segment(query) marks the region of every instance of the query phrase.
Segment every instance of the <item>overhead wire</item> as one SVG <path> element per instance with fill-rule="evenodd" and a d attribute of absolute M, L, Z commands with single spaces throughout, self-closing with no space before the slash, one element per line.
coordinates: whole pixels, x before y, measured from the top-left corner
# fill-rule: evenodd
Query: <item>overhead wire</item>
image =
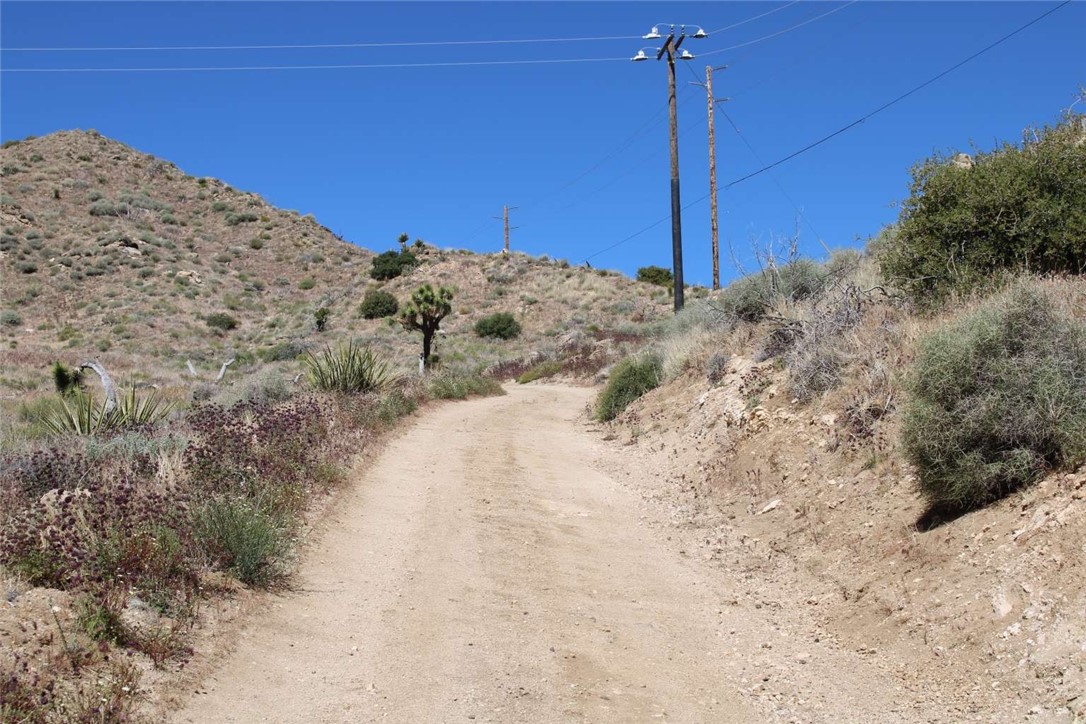
<path fill-rule="evenodd" d="M 813 16 L 799 23 L 773 33 L 748 41 L 735 45 L 727 47 L 698 53 L 697 57 L 709 56 L 743 48 L 775 38 L 788 33 L 840 11 L 859 2 L 861 0 L 849 0 L 849 1 L 824 13 Z"/>
<path fill-rule="evenodd" d="M 598 36 L 586 37 L 495 39 L 421 41 L 365 42 L 296 44 L 180 45 L 174 46 L 66 46 L 44 47 L 5 47 L 0 50 L 11 52 L 129 52 L 272 50 L 422 47 L 535 44 L 639 40 L 641 36 Z M 715 30 L 711 34 L 727 31 L 778 12 L 798 3 L 803 0 L 794 0 L 771 10 Z"/>
<path fill-rule="evenodd" d="M 225 51 L 248 50 L 330 49 L 373 48 L 456 46 L 533 44 L 576 42 L 600 42 L 620 40 L 637 40 L 640 36 L 603 36 L 599 37 L 458 40 L 436 41 L 415 41 L 297 44 L 214 45 L 184 46 L 122 46 L 50 47 L 9 47 L 2 50 L 16 52 L 97 52 L 102 51 L 119 52 L 136 51 L 143 52 L 166 51 Z"/>
<path fill-rule="evenodd" d="M 1073 2 L 1073 0 L 1064 0 L 1059 4 L 987 45 L 958 62 L 862 116 L 854 121 L 786 156 L 725 184 L 720 188 L 727 190 L 769 171 L 819 146 L 861 124 L 934 83 L 975 59 L 987 53 Z M 670 219 L 668 215 L 615 243 L 601 249 L 586 257 L 584 262 L 622 245 Z M 685 211 L 709 198 L 711 194 L 707 193 L 682 207 L 680 211 Z"/>
<path fill-rule="evenodd" d="M 13 73 L 89 73 L 93 72 L 108 73 L 137 72 L 141 73 L 162 72 L 219 72 L 244 71 L 322 70 L 375 69 L 449 67 L 531 65 L 628 61 L 626 57 L 602 58 L 531 59 L 523 60 L 455 61 L 408 63 L 350 64 L 302 65 L 236 66 L 155 67 L 85 68 L 0 68 L 0 72 Z"/>
<path fill-rule="evenodd" d="M 798 216 L 814 234 L 817 240 L 825 246 L 823 239 L 808 218 L 774 174 L 769 173 L 774 184 L 789 203 Z M 752 155 L 758 164 L 764 164 L 760 156 L 732 118 L 722 107 L 717 108 Z M 697 84 L 705 88 L 705 85 L 689 65 L 687 65 Z M 720 102 L 713 98 L 712 102 L 716 104 Z"/>

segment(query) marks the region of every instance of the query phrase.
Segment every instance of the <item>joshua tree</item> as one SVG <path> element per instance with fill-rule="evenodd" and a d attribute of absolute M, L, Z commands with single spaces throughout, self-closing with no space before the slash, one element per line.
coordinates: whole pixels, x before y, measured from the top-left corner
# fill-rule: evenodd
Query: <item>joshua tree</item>
<path fill-rule="evenodd" d="M 401 252 L 407 252 L 407 243 L 409 239 L 409 235 L 405 232 L 400 234 L 401 235 L 397 238 L 401 248 Z"/>
<path fill-rule="evenodd" d="M 424 284 L 413 293 L 410 302 L 401 310 L 398 322 L 407 331 L 417 330 L 423 333 L 423 346 L 422 355 L 425 366 L 429 369 L 432 342 L 435 334 L 439 329 L 440 323 L 452 310 L 451 301 L 454 293 L 444 286 L 436 290 L 429 284 Z"/>

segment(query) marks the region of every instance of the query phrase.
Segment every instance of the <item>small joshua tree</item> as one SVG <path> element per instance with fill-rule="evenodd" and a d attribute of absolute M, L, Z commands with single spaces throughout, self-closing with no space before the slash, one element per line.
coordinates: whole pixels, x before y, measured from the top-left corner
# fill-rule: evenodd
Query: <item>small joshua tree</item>
<path fill-rule="evenodd" d="M 400 234 L 398 238 L 398 243 L 400 244 L 401 252 L 407 252 L 408 248 L 407 243 L 409 239 L 409 235 L 405 232 Z"/>
<path fill-rule="evenodd" d="M 417 330 L 423 333 L 423 346 L 422 355 L 426 368 L 430 367 L 431 350 L 433 338 L 440 327 L 440 322 L 452 311 L 453 292 L 444 286 L 436 290 L 429 284 L 424 284 L 413 293 L 410 301 L 400 312 L 399 322 L 404 329 L 410 331 Z"/>
<path fill-rule="evenodd" d="M 319 307 L 314 314 L 314 319 L 315 327 L 317 332 L 323 332 L 326 330 L 330 313 L 329 307 Z"/>

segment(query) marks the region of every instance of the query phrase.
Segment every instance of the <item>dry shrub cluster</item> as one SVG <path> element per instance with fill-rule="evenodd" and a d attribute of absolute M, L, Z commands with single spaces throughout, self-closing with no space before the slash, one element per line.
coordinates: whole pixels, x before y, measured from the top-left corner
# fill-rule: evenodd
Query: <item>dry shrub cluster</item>
<path fill-rule="evenodd" d="M 212 593 L 205 583 L 209 574 L 226 575 L 253 587 L 277 586 L 286 577 L 307 509 L 344 479 L 346 462 L 367 436 L 411 412 L 428 393 L 424 385 L 400 382 L 377 395 L 307 394 L 279 402 L 244 401 L 228 406 L 202 403 L 165 430 L 143 427 L 109 431 L 91 437 L 63 436 L 44 441 L 36 449 L 8 452 L 0 462 L 0 568 L 29 585 L 63 590 L 75 597 L 79 629 L 55 632 L 64 640 L 65 665 L 54 666 L 6 656 L 0 657 L 3 721 L 125 721 L 137 697 L 136 670 L 123 664 L 131 654 L 147 655 L 155 666 L 182 665 L 189 655 L 188 634 L 201 601 Z M 116 679 L 125 683 L 111 688 L 105 684 Z"/>
<path fill-rule="evenodd" d="M 1064 283 L 1023 280 L 1010 289 L 951 320 L 922 339 L 917 360 L 908 382 L 909 400 L 904 409 L 903 424 L 905 451 L 918 472 L 921 489 L 933 504 L 970 508 L 985 503 L 1033 481 L 1051 469 L 1074 468 L 1086 458 L 1086 322 L 1076 318 L 1068 299 L 1074 299 L 1074 290 Z"/>

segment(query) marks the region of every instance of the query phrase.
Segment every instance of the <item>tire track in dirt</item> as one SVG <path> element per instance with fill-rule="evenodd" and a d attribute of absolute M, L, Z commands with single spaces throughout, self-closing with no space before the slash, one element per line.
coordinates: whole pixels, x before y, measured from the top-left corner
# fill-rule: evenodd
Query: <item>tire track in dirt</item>
<path fill-rule="evenodd" d="M 366 470 L 326 523 L 327 530 L 307 552 L 297 577 L 297 590 L 277 598 L 245 625 L 236 646 L 172 720 L 176 722 L 507 722 L 630 721 L 736 722 L 775 720 L 774 710 L 753 694 L 743 647 L 774 635 L 770 624 L 727 605 L 736 598 L 726 572 L 685 556 L 668 537 L 659 511 L 617 480 L 617 468 L 637 464 L 612 455 L 578 419 L 593 391 L 581 388 L 535 385 L 511 388 L 507 396 L 446 405 L 425 414 Z M 821 680 L 821 702 L 835 712 L 831 720 L 903 721 L 879 692 L 891 690 L 875 671 L 848 670 L 854 664 L 820 656 L 804 674 L 805 685 Z"/>

